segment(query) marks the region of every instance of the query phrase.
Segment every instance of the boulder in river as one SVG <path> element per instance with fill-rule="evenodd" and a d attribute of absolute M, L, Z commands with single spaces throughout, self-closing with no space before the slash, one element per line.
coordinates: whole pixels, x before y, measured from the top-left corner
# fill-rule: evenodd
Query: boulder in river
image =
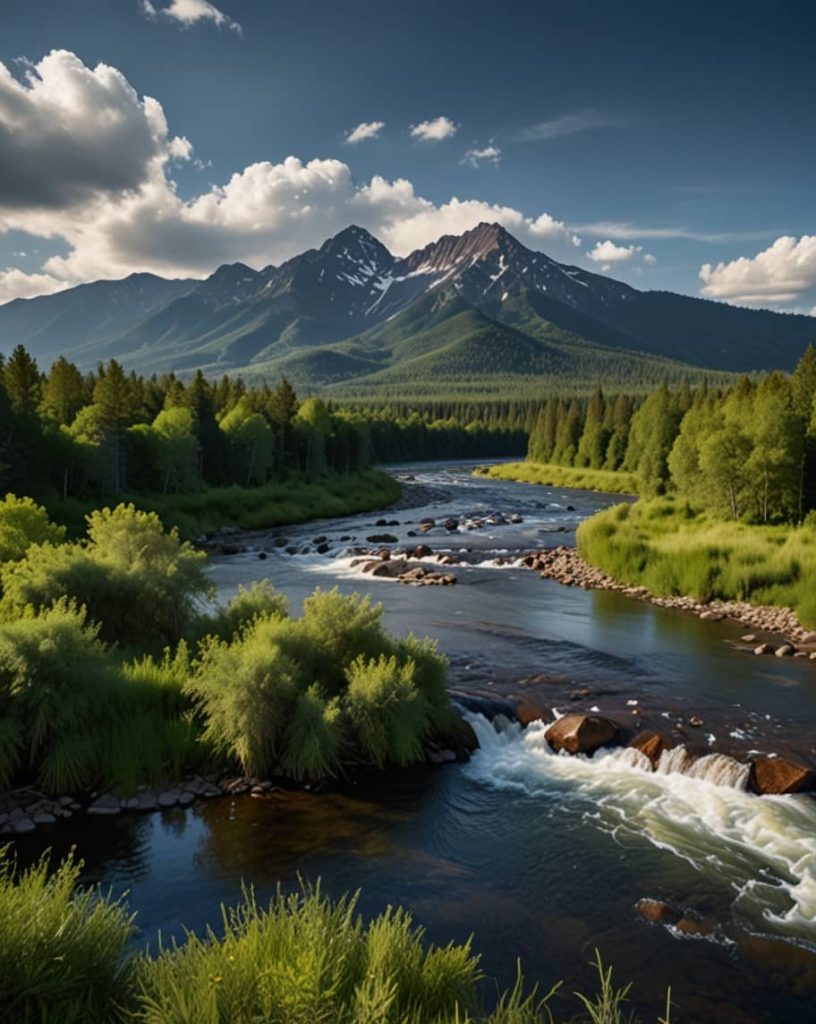
<path fill-rule="evenodd" d="M 786 657 L 794 655 L 796 652 L 794 645 L 787 643 L 783 643 L 774 651 L 775 657 Z"/>
<path fill-rule="evenodd" d="M 398 542 L 398 538 L 392 534 L 386 533 L 381 534 L 376 534 L 366 537 L 368 543 L 375 544 L 393 544 Z"/>
<path fill-rule="evenodd" d="M 671 923 L 677 920 L 678 916 L 677 912 L 665 901 L 652 898 L 641 898 L 635 905 L 635 909 L 639 916 L 650 923 Z"/>
<path fill-rule="evenodd" d="M 418 559 L 430 557 L 433 553 L 431 548 L 424 544 L 419 544 L 413 551 L 413 557 Z"/>
<path fill-rule="evenodd" d="M 637 734 L 631 742 L 630 746 L 638 750 L 646 756 L 655 768 L 664 749 L 671 748 L 671 743 L 658 733 L 653 731 L 644 731 Z"/>
<path fill-rule="evenodd" d="M 600 747 L 613 743 L 618 738 L 618 726 L 608 719 L 595 715 L 570 714 L 563 716 L 547 729 L 545 737 L 554 751 L 566 750 L 569 754 L 592 753 Z"/>
<path fill-rule="evenodd" d="M 771 644 L 767 643 L 761 643 L 754 649 L 753 653 L 756 655 L 762 655 L 771 654 L 774 652 L 774 648 Z"/>
<path fill-rule="evenodd" d="M 749 789 L 760 795 L 783 795 L 801 792 L 811 789 L 814 782 L 814 771 L 806 766 L 781 757 L 761 757 L 752 762 L 749 780 Z"/>

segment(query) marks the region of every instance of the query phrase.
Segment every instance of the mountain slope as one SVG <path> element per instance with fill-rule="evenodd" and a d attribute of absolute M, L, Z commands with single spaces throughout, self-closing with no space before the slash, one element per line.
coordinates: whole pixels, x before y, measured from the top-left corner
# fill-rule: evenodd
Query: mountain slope
<path fill-rule="evenodd" d="M 525 247 L 498 224 L 483 224 L 458 236 L 446 236 L 400 260 L 364 229 L 351 226 L 326 242 L 281 264 L 256 270 L 239 263 L 221 267 L 205 281 L 168 281 L 149 275 L 134 275 L 120 282 L 96 282 L 54 295 L 0 305 L 0 351 L 22 342 L 45 364 L 64 352 L 84 368 L 114 356 L 137 370 L 290 375 L 295 385 L 344 391 L 409 386 L 419 392 L 430 386 L 489 388 L 490 378 L 501 378 L 506 388 L 561 381 L 650 384 L 665 377 L 675 379 L 700 367 L 731 372 L 792 367 L 816 332 L 814 318 L 740 308 L 665 292 L 643 292 L 607 277 L 561 263 Z"/>

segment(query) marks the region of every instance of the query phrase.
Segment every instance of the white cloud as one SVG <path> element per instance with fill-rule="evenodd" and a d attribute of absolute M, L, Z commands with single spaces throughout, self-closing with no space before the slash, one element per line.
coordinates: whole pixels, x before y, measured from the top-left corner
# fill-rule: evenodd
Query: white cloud
<path fill-rule="evenodd" d="M 200 22 L 210 21 L 217 26 L 227 28 L 241 35 L 242 31 L 241 25 L 223 12 L 208 0 L 171 0 L 166 7 L 158 7 L 150 0 L 141 0 L 140 8 L 143 14 L 151 20 L 155 20 L 158 15 L 163 15 L 176 21 L 185 27 L 190 27 Z"/>
<path fill-rule="evenodd" d="M 346 135 L 345 142 L 348 144 L 354 144 L 365 140 L 377 138 L 384 127 L 385 123 L 381 121 L 374 121 L 370 122 L 361 122 L 352 130 Z"/>
<path fill-rule="evenodd" d="M 454 135 L 458 127 L 452 120 L 445 116 L 440 116 L 434 119 L 422 122 L 411 126 L 410 131 L 411 136 L 421 141 L 441 141 Z"/>
<path fill-rule="evenodd" d="M 608 269 L 609 265 L 622 263 L 630 260 L 641 251 L 641 246 L 620 246 L 609 240 L 596 243 L 593 249 L 587 253 L 587 257 L 594 262 L 606 264 L 603 269 Z"/>
<path fill-rule="evenodd" d="M 552 119 L 536 123 L 523 128 L 512 138 L 518 142 L 531 142 L 547 140 L 600 128 L 612 126 L 619 123 L 616 119 L 593 112 L 584 112 L 565 115 Z"/>
<path fill-rule="evenodd" d="M 28 274 L 16 268 L 8 268 L 0 271 L 0 304 L 16 298 L 27 298 L 51 293 L 62 290 L 70 286 L 70 282 L 61 281 L 51 275 L 38 273 Z"/>
<path fill-rule="evenodd" d="M 3 298 L 53 290 L 65 284 L 148 271 L 168 276 L 204 276 L 222 263 L 240 260 L 259 267 L 289 258 L 355 222 L 375 233 L 396 253 L 404 254 L 447 233 L 459 233 L 485 221 L 498 221 L 527 244 L 564 257 L 581 241 L 565 224 L 546 212 L 532 217 L 515 208 L 457 196 L 438 204 L 416 193 L 410 180 L 378 177 L 356 184 L 346 162 L 336 159 L 303 161 L 293 156 L 279 163 L 259 162 L 243 168 L 222 184 L 212 185 L 190 199 L 181 198 L 168 172 L 174 159 L 190 159 L 193 146 L 170 135 L 161 105 L 155 100 L 139 97 L 121 73 L 103 65 L 91 70 L 72 54 L 57 51 L 30 69 L 26 80 L 19 84 L 0 64 L 0 233 L 16 230 L 62 242 L 63 253 L 51 257 L 33 274 L 11 268 L 4 272 Z"/>
<path fill-rule="evenodd" d="M 643 263 L 649 265 L 653 265 L 657 263 L 657 258 L 653 254 L 649 253 L 645 253 L 643 256 Z"/>
<path fill-rule="evenodd" d="M 810 316 L 815 317 L 816 317 L 816 306 L 814 306 L 810 311 Z"/>
<path fill-rule="evenodd" d="M 30 223 L 33 212 L 79 205 L 104 193 L 119 194 L 138 187 L 160 173 L 168 158 L 189 158 L 192 148 L 187 140 L 171 138 L 161 104 L 148 97 L 141 99 L 119 70 L 100 63 L 92 70 L 70 51 L 52 51 L 36 65 L 29 65 L 21 82 L 0 62 L 0 231 L 23 221 Z M 48 216 L 41 217 L 35 234 L 50 235 Z"/>
<path fill-rule="evenodd" d="M 501 149 L 492 144 L 479 148 L 473 148 L 468 150 L 463 158 L 462 163 L 477 168 L 484 162 L 490 162 L 497 166 L 501 157 Z"/>
<path fill-rule="evenodd" d="M 779 237 L 767 248 L 752 257 L 741 257 L 730 262 L 708 263 L 701 266 L 699 276 L 703 283 L 702 294 L 712 298 L 722 299 L 746 305 L 768 305 L 787 304 L 806 301 L 816 295 L 816 236 L 803 235 L 799 239 L 789 236 Z"/>

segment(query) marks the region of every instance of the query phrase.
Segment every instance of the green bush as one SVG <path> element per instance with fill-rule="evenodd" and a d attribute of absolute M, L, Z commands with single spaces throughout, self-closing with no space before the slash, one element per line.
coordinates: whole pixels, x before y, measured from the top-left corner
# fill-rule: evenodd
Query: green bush
<path fill-rule="evenodd" d="M 204 738 L 215 750 L 238 760 L 248 774 L 265 775 L 280 767 L 300 778 L 320 778 L 337 773 L 343 751 L 379 766 L 389 763 L 403 765 L 422 758 L 424 740 L 451 731 L 458 722 L 447 697 L 445 663 L 429 641 L 391 639 L 382 626 L 382 608 L 357 595 L 343 596 L 337 590 L 317 591 L 305 601 L 301 619 L 287 619 L 282 603 L 268 589 L 247 602 L 253 611 L 232 637 L 213 636 L 204 642 L 187 687 L 204 724 Z M 267 606 L 267 611 L 253 612 L 259 606 Z"/>
<path fill-rule="evenodd" d="M 64 540 L 65 529 L 50 522 L 46 510 L 37 504 L 29 497 L 19 498 L 12 494 L 7 494 L 4 500 L 0 502 L 0 563 L 20 560 L 32 544 L 59 544 Z"/>
<path fill-rule="evenodd" d="M 202 602 L 214 593 L 204 571 L 205 556 L 180 540 L 176 531 L 165 532 L 157 515 L 138 511 L 131 505 L 93 512 L 88 518 L 88 542 L 54 546 L 48 543 L 31 545 L 22 561 L 5 565 L 0 572 L 3 594 L 0 612 L 6 618 L 16 617 L 27 607 L 45 609 L 64 597 L 85 606 L 90 619 L 100 625 L 100 634 L 105 640 L 139 648 L 159 647 L 177 640 L 194 626 Z"/>
<path fill-rule="evenodd" d="M 428 708 L 427 703 L 415 684 L 415 663 L 410 660 L 400 664 L 395 656 L 368 661 L 360 655 L 347 670 L 348 686 L 345 703 L 354 731 L 358 747 L 369 761 L 380 767 L 390 761 L 400 765 L 406 765 L 419 759 L 422 754 L 422 741 L 428 730 Z"/>

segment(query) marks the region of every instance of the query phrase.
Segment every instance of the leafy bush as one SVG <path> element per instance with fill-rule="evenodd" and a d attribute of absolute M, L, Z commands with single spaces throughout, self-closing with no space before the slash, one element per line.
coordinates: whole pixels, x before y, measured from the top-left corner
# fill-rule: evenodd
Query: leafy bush
<path fill-rule="evenodd" d="M 12 494 L 7 494 L 4 500 L 0 502 L 0 563 L 16 561 L 22 558 L 32 544 L 59 544 L 64 540 L 65 528 L 54 524 L 49 520 L 46 510 L 37 504 L 29 497 L 19 498 Z"/>
<path fill-rule="evenodd" d="M 69 858 L 50 875 L 46 858 L 24 872 L 18 873 L 7 849 L 0 849 L 0 1007 L 4 1021 L 35 1021 L 42 1024 L 110 1024 L 116 1003 L 130 988 L 125 951 L 134 933 L 133 920 L 124 904 L 78 886 L 80 864 Z"/>
<path fill-rule="evenodd" d="M 232 637 L 212 636 L 205 642 L 186 688 L 204 721 L 204 737 L 215 749 L 237 759 L 248 774 L 264 775 L 279 766 L 299 778 L 321 778 L 338 771 L 343 749 L 379 766 L 389 763 L 403 765 L 421 758 L 425 739 L 452 730 L 457 721 L 446 694 L 446 665 L 431 642 L 412 639 L 397 641 L 389 637 L 382 625 L 382 608 L 357 595 L 345 596 L 336 591 L 316 592 L 304 602 L 303 617 L 295 620 L 285 617 L 283 605 L 269 590 L 240 598 L 239 608 L 266 606 L 269 610 L 248 617 Z M 224 621 L 238 622 L 227 609 Z"/>
<path fill-rule="evenodd" d="M 415 664 L 412 660 L 400 664 L 395 656 L 366 661 L 362 655 L 354 661 L 347 671 L 348 685 L 345 702 L 359 748 L 369 760 L 379 767 L 390 761 L 402 766 L 418 760 L 422 753 L 422 741 L 428 730 L 428 706 L 414 682 Z"/>
<path fill-rule="evenodd" d="M 2 568 L 3 597 L 0 611 L 5 618 L 17 617 L 28 606 L 43 610 L 65 597 L 86 607 L 89 618 L 100 625 L 100 634 L 104 639 L 141 648 L 174 642 L 192 627 L 199 613 L 201 602 L 214 591 L 203 570 L 204 555 L 181 541 L 176 531 L 165 532 L 157 515 L 138 511 L 132 506 L 119 505 L 115 510 L 103 509 L 88 516 L 88 542 L 62 545 L 34 544 L 21 561 Z"/>

